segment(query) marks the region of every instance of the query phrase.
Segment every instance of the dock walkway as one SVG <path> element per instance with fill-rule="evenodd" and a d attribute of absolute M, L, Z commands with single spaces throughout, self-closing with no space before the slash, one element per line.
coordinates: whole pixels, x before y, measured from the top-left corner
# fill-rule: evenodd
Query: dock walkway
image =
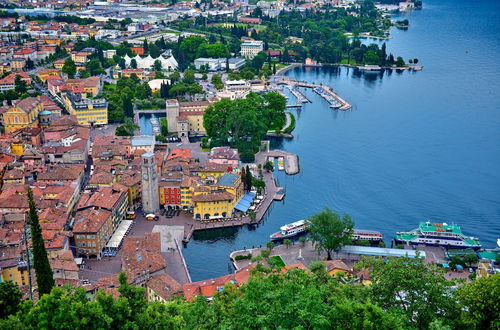
<path fill-rule="evenodd" d="M 339 103 L 338 109 L 344 111 L 350 109 L 352 105 L 335 93 L 331 87 L 324 85 L 311 83 L 295 80 L 291 78 L 281 76 L 278 84 L 284 84 L 288 86 L 293 93 L 293 87 L 315 88 L 319 88 L 323 90 L 327 94 L 334 99 Z"/>
<path fill-rule="evenodd" d="M 296 174 L 300 172 L 298 156 L 295 154 L 280 150 L 272 150 L 268 152 L 262 152 L 257 155 L 260 159 L 256 162 L 260 163 L 264 163 L 270 156 L 275 158 L 279 157 L 283 157 L 285 161 L 285 173 L 288 175 L 292 175 Z"/>

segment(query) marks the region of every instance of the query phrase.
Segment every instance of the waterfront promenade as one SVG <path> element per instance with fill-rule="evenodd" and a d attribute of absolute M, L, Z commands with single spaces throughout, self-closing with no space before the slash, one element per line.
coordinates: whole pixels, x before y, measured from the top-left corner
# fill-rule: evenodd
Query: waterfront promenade
<path fill-rule="evenodd" d="M 271 251 L 270 256 L 278 256 L 282 259 L 286 266 L 290 266 L 298 263 L 302 263 L 307 266 L 316 261 L 322 261 L 327 259 L 327 254 L 316 250 L 310 240 L 303 243 L 295 242 L 290 246 L 282 245 L 275 246 Z M 424 263 L 428 264 L 435 263 L 448 263 L 445 257 L 444 247 L 418 246 L 416 250 L 420 251 L 424 257 Z M 231 252 L 229 256 L 232 261 L 235 268 L 239 270 L 252 264 L 251 259 L 235 260 L 237 255 L 246 255 L 250 254 L 254 257 L 260 254 L 262 250 L 268 249 L 264 248 L 257 248 L 235 251 Z M 342 252 L 332 254 L 332 259 L 342 260 L 349 268 L 353 268 L 355 263 L 363 259 L 363 255 Z M 469 272 L 450 271 L 444 274 L 449 279 L 468 278 Z M 406 246 L 405 250 L 413 250 L 410 246 Z"/>
<path fill-rule="evenodd" d="M 265 152 L 259 152 L 256 156 L 256 163 L 264 164 L 270 157 L 275 157 L 273 158 L 282 157 L 285 159 L 285 173 L 288 175 L 293 175 L 299 173 L 300 169 L 298 156 L 295 154 L 280 150 L 272 150 Z"/>

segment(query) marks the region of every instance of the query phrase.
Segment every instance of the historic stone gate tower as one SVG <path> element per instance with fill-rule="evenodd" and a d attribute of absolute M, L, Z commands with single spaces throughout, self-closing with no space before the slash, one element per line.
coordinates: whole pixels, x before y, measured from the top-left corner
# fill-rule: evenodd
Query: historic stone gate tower
<path fill-rule="evenodd" d="M 147 214 L 151 213 L 156 214 L 159 212 L 159 202 L 158 181 L 158 177 L 156 169 L 155 159 L 153 153 L 146 153 L 142 155 L 142 163 L 141 167 L 142 173 L 142 201 L 143 211 Z"/>

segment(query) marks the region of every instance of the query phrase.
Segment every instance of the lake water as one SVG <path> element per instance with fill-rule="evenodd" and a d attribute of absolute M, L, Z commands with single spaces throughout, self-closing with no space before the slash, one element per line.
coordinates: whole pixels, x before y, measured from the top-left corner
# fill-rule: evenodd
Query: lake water
<path fill-rule="evenodd" d="M 424 67 L 422 72 L 361 73 L 345 68 L 299 69 L 289 72 L 289 76 L 302 80 L 328 84 L 353 105 L 353 110 L 342 112 L 330 109 L 325 101 L 311 91 L 305 91 L 312 101 L 295 114 L 298 120 L 293 140 L 275 141 L 274 146 L 300 156 L 301 173 L 295 176 L 277 175 L 280 185 L 286 186 L 287 194 L 283 202 L 273 204 L 263 223 L 254 229 L 244 228 L 198 233 L 183 250 L 193 281 L 227 274 L 230 269 L 228 256 L 231 251 L 265 244 L 270 234 L 286 223 L 310 216 L 327 206 L 341 213 L 349 213 L 356 223 L 356 228 L 380 230 L 388 243 L 396 232 L 416 228 L 420 221 L 431 220 L 459 223 L 466 234 L 478 236 L 486 247 L 493 247 L 500 234 L 500 81 L 500 41 L 499 0 L 432 0 L 424 2 L 424 9 L 401 15 L 411 22 L 407 31 L 393 29 L 391 40 L 387 41 L 387 50 L 406 59 L 416 57 Z"/>

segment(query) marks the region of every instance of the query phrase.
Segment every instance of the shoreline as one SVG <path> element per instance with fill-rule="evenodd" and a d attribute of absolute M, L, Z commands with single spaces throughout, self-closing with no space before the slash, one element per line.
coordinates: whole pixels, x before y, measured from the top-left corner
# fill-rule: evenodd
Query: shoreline
<path fill-rule="evenodd" d="M 308 67 L 315 68 L 328 67 L 332 67 L 336 66 L 356 69 L 364 71 L 363 68 L 366 65 L 360 64 L 333 63 L 308 64 L 300 63 L 292 63 L 289 65 L 279 70 L 273 75 L 270 77 L 275 79 L 277 78 L 284 77 L 287 72 L 295 68 L 300 67 Z M 390 66 L 379 66 L 380 70 L 411 70 L 420 71 L 425 67 L 422 65 L 418 65 L 412 64 L 414 65 L 407 65 L 402 67 Z"/>
<path fill-rule="evenodd" d="M 258 225 L 263 219 L 272 203 L 276 201 L 282 201 L 286 194 L 284 188 L 277 185 L 273 172 L 267 172 L 263 171 L 263 176 L 266 186 L 263 195 L 264 197 L 255 210 L 255 217 L 253 220 L 249 215 L 220 221 L 208 222 L 202 222 L 191 218 L 173 222 L 176 224 L 184 226 L 184 233 L 182 243 L 187 245 L 195 232 L 209 230 L 224 228 L 240 227 L 246 225 Z M 254 164 L 260 164 L 265 162 L 270 157 L 276 158 L 282 156 L 285 160 L 285 165 L 284 172 L 288 175 L 294 175 L 300 172 L 299 158 L 298 155 L 277 149 L 258 153 Z"/>

